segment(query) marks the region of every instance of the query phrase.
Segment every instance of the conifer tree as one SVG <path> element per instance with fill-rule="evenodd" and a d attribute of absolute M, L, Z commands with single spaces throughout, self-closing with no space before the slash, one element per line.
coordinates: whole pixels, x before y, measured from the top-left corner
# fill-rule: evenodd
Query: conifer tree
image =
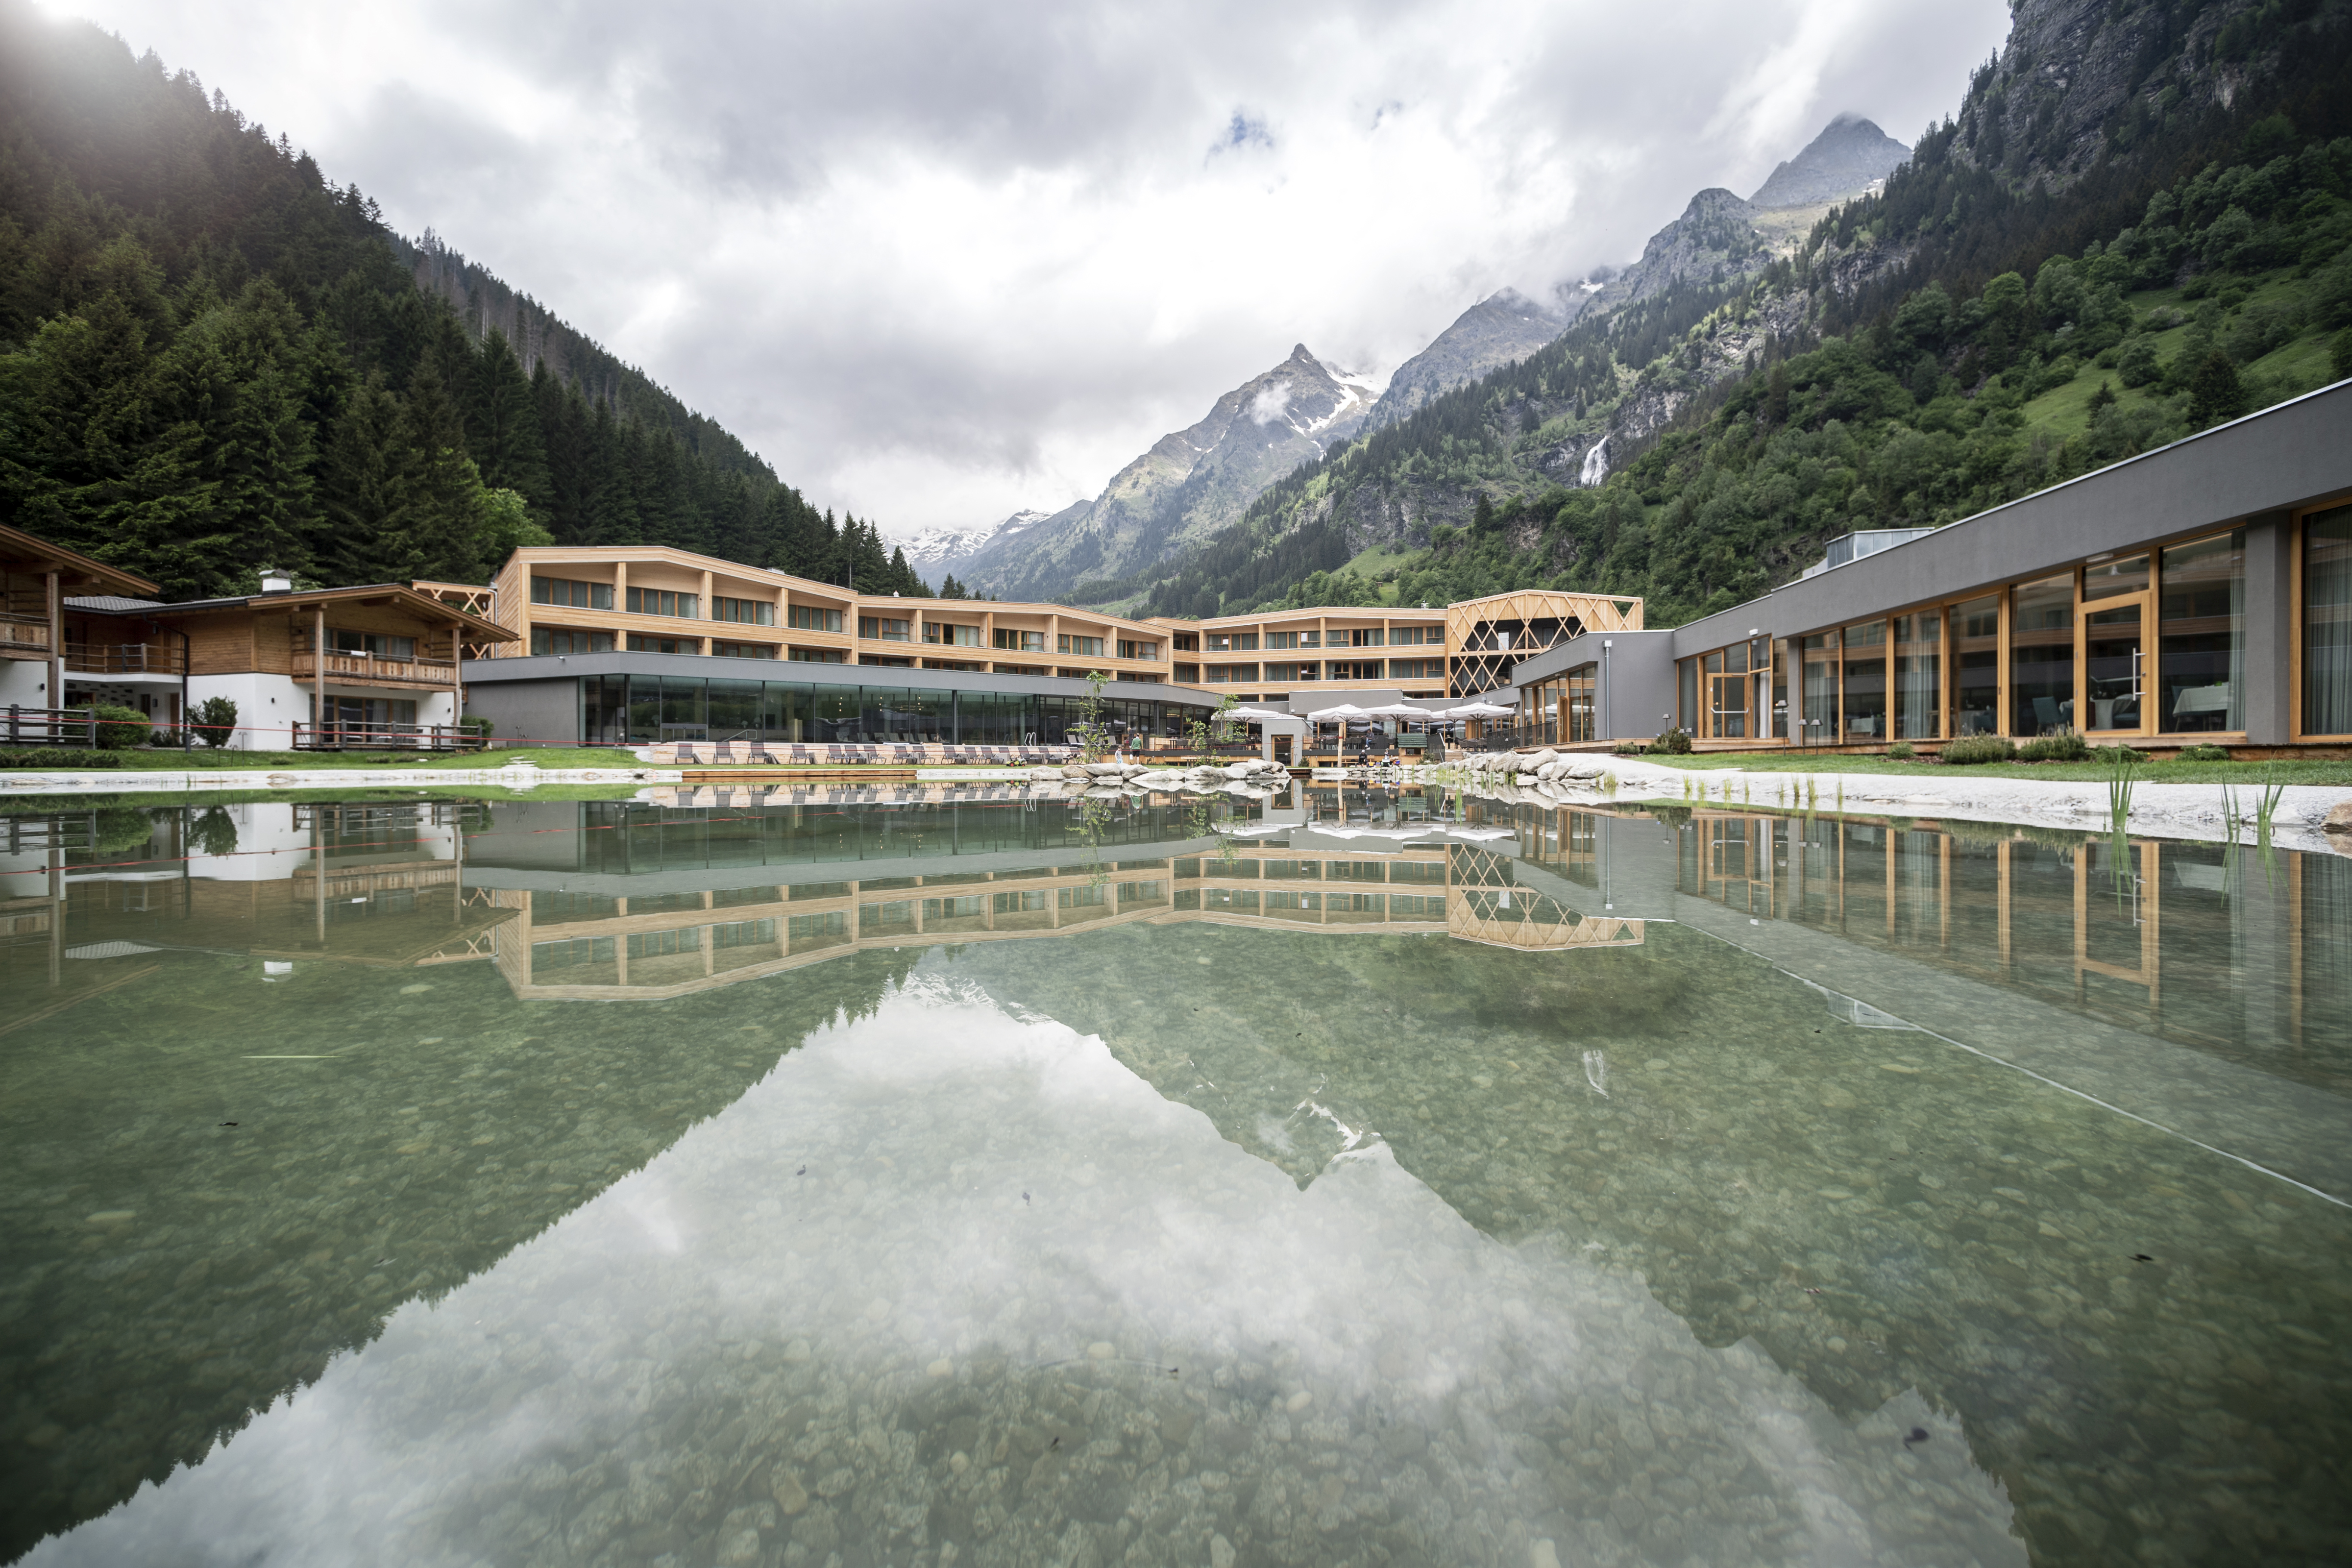
<path fill-rule="evenodd" d="M 412 378 L 399 429 L 415 465 L 395 546 L 386 552 L 387 562 L 399 564 L 394 579 L 420 578 L 464 583 L 483 581 L 488 565 L 482 558 L 482 533 L 485 526 L 483 486 L 467 447 L 462 414 L 443 382 L 433 355 L 422 360 Z"/>
<path fill-rule="evenodd" d="M 407 509 L 419 465 L 399 400 L 390 392 L 380 371 L 373 373 L 352 391 L 321 456 L 320 485 L 323 525 L 312 549 L 311 571 L 325 581 L 342 584 L 395 580 L 407 565 Z"/>
<path fill-rule="evenodd" d="M 470 362 L 471 375 L 466 407 L 466 426 L 469 448 L 486 487 L 510 489 L 521 494 L 535 512 L 543 513 L 549 506 L 549 478 L 538 406 L 539 398 L 531 381 L 526 377 L 502 331 L 492 327 Z"/>

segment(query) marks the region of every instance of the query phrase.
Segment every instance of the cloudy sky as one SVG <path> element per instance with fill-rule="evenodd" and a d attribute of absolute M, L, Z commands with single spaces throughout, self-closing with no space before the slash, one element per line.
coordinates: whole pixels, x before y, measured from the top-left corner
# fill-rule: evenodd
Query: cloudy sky
<path fill-rule="evenodd" d="M 816 502 L 877 518 L 890 532 L 979 523 L 1096 493 L 1119 465 L 1304 342 L 1325 361 L 1384 375 L 1475 300 L 1507 284 L 1530 291 L 1633 255 L 1703 186 L 1748 193 L 1840 110 L 1861 111 L 1906 142 L 1958 102 L 1968 73 L 2006 34 L 2007 0 L 1686 0 L 1672 5 L 1364 0 L 1309 6 L 1213 0 L 1176 8 L 1099 0 L 687 5 L 494 0 L 47 0 L 186 68 L 379 200 L 392 224 L 413 236 L 428 227 L 730 426 Z"/>

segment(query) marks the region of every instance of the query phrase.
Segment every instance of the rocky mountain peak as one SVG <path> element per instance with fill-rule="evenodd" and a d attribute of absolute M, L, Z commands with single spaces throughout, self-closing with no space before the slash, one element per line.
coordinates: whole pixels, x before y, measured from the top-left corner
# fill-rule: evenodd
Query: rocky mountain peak
<path fill-rule="evenodd" d="M 1873 121 L 1850 111 L 1838 114 L 1797 156 L 1780 163 L 1749 200 L 1756 208 L 1774 208 L 1814 205 L 1860 194 L 1909 158 L 1909 148 L 1887 135 Z"/>

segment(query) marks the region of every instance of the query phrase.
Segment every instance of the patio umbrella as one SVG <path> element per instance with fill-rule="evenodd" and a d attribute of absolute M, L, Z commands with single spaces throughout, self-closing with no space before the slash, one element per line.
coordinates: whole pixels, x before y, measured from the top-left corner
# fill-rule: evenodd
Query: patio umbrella
<path fill-rule="evenodd" d="M 1486 702 L 1473 702 L 1444 710 L 1442 717 L 1447 719 L 1460 719 L 1509 717 L 1516 713 L 1516 709 Z"/>
<path fill-rule="evenodd" d="M 1319 722 L 1340 721 L 1369 717 L 1368 711 L 1350 704 L 1343 704 L 1310 712 L 1307 716 L 1309 720 Z"/>
<path fill-rule="evenodd" d="M 1226 710 L 1223 717 L 1227 720 L 1258 722 L 1292 718 L 1296 716 L 1284 711 L 1242 706 Z"/>

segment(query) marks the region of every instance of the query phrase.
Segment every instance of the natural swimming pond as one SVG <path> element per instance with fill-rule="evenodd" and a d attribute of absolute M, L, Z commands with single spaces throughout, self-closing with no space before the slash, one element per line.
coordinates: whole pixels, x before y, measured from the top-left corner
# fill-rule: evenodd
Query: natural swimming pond
<path fill-rule="evenodd" d="M 0 1118 L 1 1558 L 73 1563 L 1715 1563 L 2323 1561 L 2351 1555 L 2352 859 L 1981 826 L 1663 807 L 1617 814 L 1303 787 L 1213 817 L 1194 805 L 1034 801 L 1009 791 L 690 793 L 635 801 L 360 799 L 151 809 L 111 802 L 0 819 Z"/>

